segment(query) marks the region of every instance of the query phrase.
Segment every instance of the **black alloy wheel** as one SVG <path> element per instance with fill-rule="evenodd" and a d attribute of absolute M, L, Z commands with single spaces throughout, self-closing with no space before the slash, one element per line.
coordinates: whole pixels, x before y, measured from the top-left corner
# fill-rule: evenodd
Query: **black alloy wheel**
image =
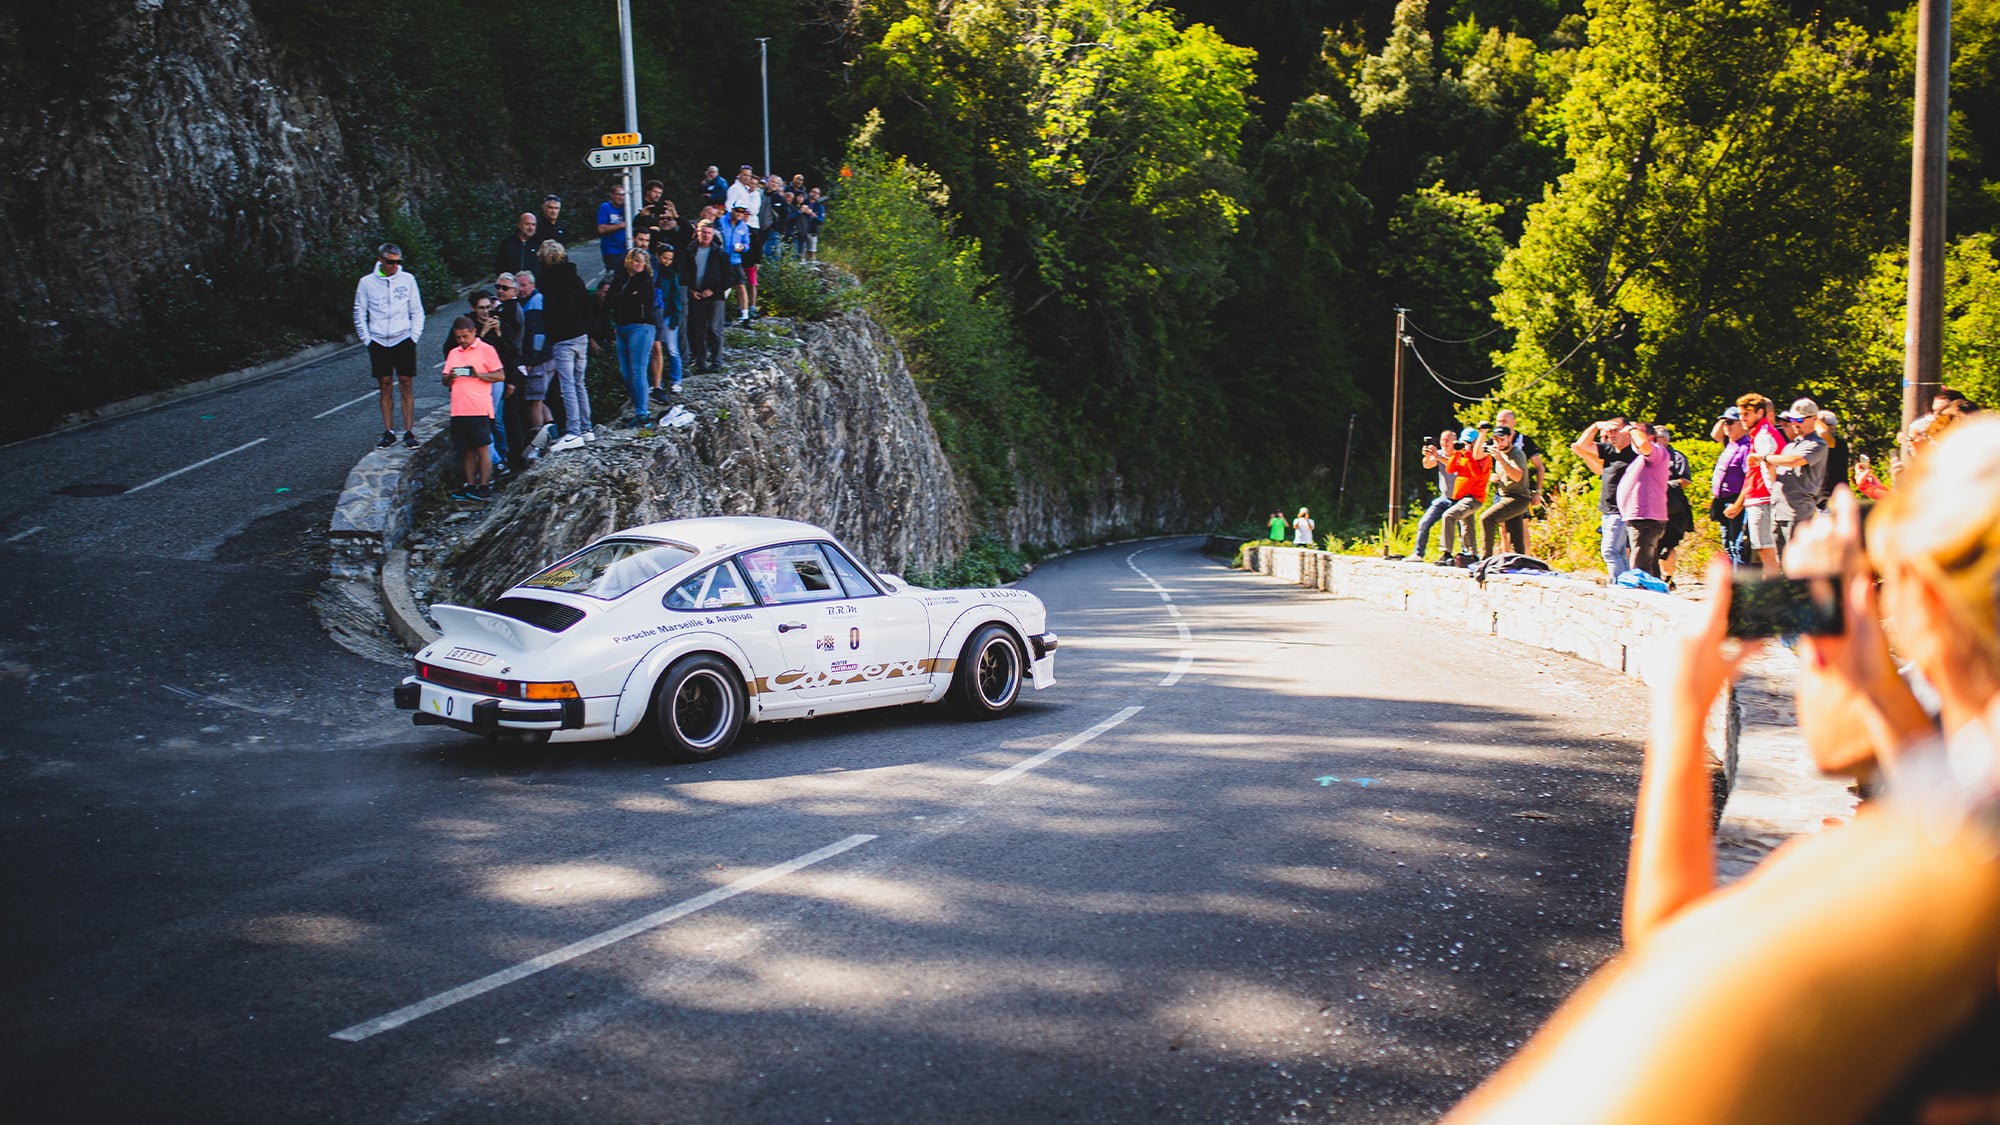
<path fill-rule="evenodd" d="M 988 624 L 975 632 L 963 649 L 955 674 L 953 692 L 957 704 L 972 717 L 983 719 L 997 718 L 1011 708 L 1019 698 L 1025 664 L 1020 643 L 1008 629 L 998 624 Z"/>
<path fill-rule="evenodd" d="M 712 758 L 726 751 L 739 733 L 746 709 L 739 672 L 727 661 L 710 654 L 698 654 L 684 658 L 672 666 L 656 688 L 651 720 L 662 751 L 671 758 L 688 761 Z"/>

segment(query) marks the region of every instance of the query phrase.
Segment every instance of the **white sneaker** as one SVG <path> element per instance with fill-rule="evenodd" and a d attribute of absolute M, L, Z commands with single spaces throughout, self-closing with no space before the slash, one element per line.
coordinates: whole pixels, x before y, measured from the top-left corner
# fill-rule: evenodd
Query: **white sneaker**
<path fill-rule="evenodd" d="M 532 463 L 540 459 L 542 455 L 540 448 L 530 445 L 524 451 L 522 455 L 523 462 Z"/>
<path fill-rule="evenodd" d="M 580 448 L 585 445 L 585 438 L 579 435 L 572 434 L 563 436 L 550 447 L 550 452 L 562 452 Z"/>
<path fill-rule="evenodd" d="M 596 434 L 594 428 L 586 431 L 582 434 L 582 440 L 586 443 L 594 443 L 596 439 Z"/>

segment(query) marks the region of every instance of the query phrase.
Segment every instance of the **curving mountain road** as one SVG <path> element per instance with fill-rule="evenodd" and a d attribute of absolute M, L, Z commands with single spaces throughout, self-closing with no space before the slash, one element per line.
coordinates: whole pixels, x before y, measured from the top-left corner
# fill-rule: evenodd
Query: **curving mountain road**
<path fill-rule="evenodd" d="M 1049 561 L 1028 578 L 1064 639 L 1056 685 L 992 724 L 929 707 L 749 728 L 738 751 L 707 766 L 665 766 L 633 744 L 515 750 L 410 725 L 387 701 L 392 672 L 332 646 L 303 605 L 319 575 L 303 506 L 249 526 L 200 559 L 54 538 L 0 546 L 16 590 L 0 614 L 0 696 L 10 717 L 1 766 L 0 1096 L 33 1119 L 656 1121 L 1429 1120 L 1490 1069 L 1616 944 L 1617 901 L 1643 715 L 1635 686 L 1584 664 L 1226 571 L 1185 539 L 1115 545 Z"/>

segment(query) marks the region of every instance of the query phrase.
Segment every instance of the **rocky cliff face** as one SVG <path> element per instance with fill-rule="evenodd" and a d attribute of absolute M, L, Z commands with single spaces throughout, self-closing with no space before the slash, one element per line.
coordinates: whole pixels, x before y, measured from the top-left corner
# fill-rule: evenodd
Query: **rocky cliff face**
<path fill-rule="evenodd" d="M 582 449 L 549 456 L 465 531 L 437 592 L 439 600 L 484 600 L 556 557 L 610 531 L 650 522 L 703 515 L 754 514 L 807 520 L 827 527 L 875 568 L 891 572 L 938 567 L 964 551 L 971 530 L 959 489 L 899 350 L 885 331 L 864 315 L 850 313 L 819 323 L 764 322 L 760 331 L 731 330 L 730 343 L 738 346 L 724 374 L 689 377 L 683 399 L 698 419 L 693 427 L 641 438 L 619 430 Z M 622 402 L 592 403 L 599 422 L 615 416 Z"/>
<path fill-rule="evenodd" d="M 18 8 L 0 18 L 0 162 L 7 170 L 0 193 L 0 236 L 16 255 L 10 269 L 0 270 L 0 301 L 43 337 L 62 330 L 62 317 L 129 315 L 164 272 L 199 277 L 220 255 L 237 253 L 275 262 L 297 262 L 305 235 L 358 212 L 362 190 L 331 103 L 314 82 L 267 41 L 247 0 L 82 0 L 89 18 Z"/>

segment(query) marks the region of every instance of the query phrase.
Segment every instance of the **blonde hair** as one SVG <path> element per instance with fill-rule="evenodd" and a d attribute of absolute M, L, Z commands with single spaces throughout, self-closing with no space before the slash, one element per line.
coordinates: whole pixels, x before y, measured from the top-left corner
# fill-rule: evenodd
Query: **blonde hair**
<path fill-rule="evenodd" d="M 636 259 L 643 264 L 650 265 L 651 257 L 647 250 L 634 247 L 627 250 L 624 256 L 624 262 L 628 264 Z"/>
<path fill-rule="evenodd" d="M 1962 623 L 1995 672 L 2000 672 L 2000 503 L 2000 419 L 1964 417 L 1909 465 L 1896 491 L 1878 503 L 1868 522 L 1868 552 L 1878 571 L 1886 574 L 1903 564 L 1930 578 L 1952 611 L 1951 620 Z"/>
<path fill-rule="evenodd" d="M 539 260 L 546 266 L 567 261 L 567 250 L 561 242 L 553 239 L 542 241 L 537 253 Z"/>

